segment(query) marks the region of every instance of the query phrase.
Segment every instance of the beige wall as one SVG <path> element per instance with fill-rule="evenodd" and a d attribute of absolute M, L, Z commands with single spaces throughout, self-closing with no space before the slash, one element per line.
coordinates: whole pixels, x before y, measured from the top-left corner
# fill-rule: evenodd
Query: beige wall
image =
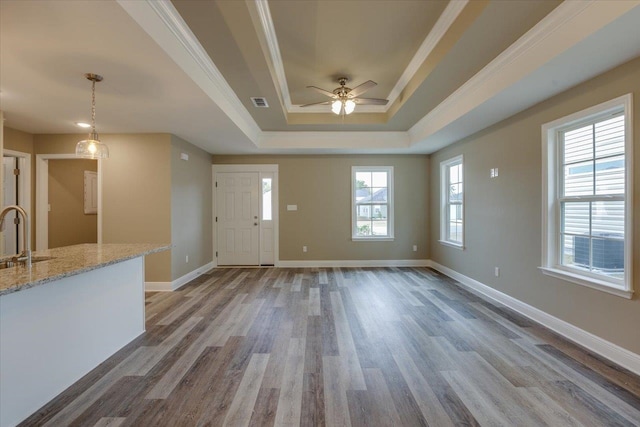
<path fill-rule="evenodd" d="M 26 153 L 33 154 L 34 146 L 34 135 L 7 127 L 4 127 L 4 149 L 18 151 Z"/>
<path fill-rule="evenodd" d="M 172 135 L 171 140 L 171 241 L 173 245 L 172 252 L 171 273 L 174 280 L 212 261 L 212 186 L 211 155 L 203 150 L 177 137 Z M 180 159 L 181 153 L 188 154 L 190 160 L 186 161 Z M 189 262 L 185 262 L 188 254 Z"/>
<path fill-rule="evenodd" d="M 134 242 L 171 243 L 171 171 L 170 158 L 171 138 L 169 134 L 110 134 L 101 136 L 101 140 L 109 146 L 110 158 L 101 162 L 103 182 L 103 211 L 102 226 L 104 243 L 130 243 Z M 75 153 L 75 143 L 84 135 L 72 134 L 59 135 L 35 135 L 35 152 L 40 153 Z M 153 282 L 171 282 L 171 251 L 146 256 L 145 280 Z"/>
<path fill-rule="evenodd" d="M 637 59 L 555 97 L 441 151 L 431 156 L 431 258 L 435 261 L 640 355 L 640 301 L 637 296 L 640 290 L 640 158 L 640 112 L 638 106 L 640 98 L 640 59 Z M 634 215 L 634 285 L 636 297 L 630 300 L 543 275 L 538 268 L 541 264 L 542 170 L 540 125 L 633 91 L 635 100 L 634 135 L 635 192 Z M 464 154 L 466 235 L 464 251 L 444 246 L 437 241 L 439 233 L 439 162 L 459 154 Z M 499 167 L 499 178 L 489 179 L 489 168 Z M 494 277 L 494 266 L 501 268 L 501 277 Z"/>
<path fill-rule="evenodd" d="M 97 243 L 97 214 L 84 214 L 84 171 L 97 171 L 97 161 L 85 159 L 59 159 L 57 160 L 49 160 L 48 165 L 49 174 L 48 189 L 49 204 L 51 208 L 49 212 L 48 235 L 49 249 L 83 243 Z"/>
<path fill-rule="evenodd" d="M 423 155 L 402 156 L 380 155 L 331 155 L 293 156 L 213 156 L 213 164 L 279 164 L 279 226 L 280 260 L 393 260 L 428 259 L 427 205 L 428 159 Z M 390 242 L 355 242 L 351 240 L 351 166 L 394 166 L 395 240 Z M 298 211 L 287 211 L 286 206 L 293 204 L 298 206 Z M 302 253 L 302 246 L 308 246 L 308 253 Z M 413 244 L 418 246 L 418 252 L 411 251 Z"/>

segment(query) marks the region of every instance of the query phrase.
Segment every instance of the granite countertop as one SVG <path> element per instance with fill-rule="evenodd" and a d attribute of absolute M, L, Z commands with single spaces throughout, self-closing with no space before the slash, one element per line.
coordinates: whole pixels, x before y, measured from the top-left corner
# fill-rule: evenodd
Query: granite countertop
<path fill-rule="evenodd" d="M 0 296 L 23 290 L 67 277 L 79 274 L 138 257 L 170 249 L 170 244 L 156 244 L 135 243 L 131 244 L 82 244 L 33 252 L 32 257 L 54 257 L 49 260 L 34 263 L 30 269 L 20 265 L 0 270 Z"/>

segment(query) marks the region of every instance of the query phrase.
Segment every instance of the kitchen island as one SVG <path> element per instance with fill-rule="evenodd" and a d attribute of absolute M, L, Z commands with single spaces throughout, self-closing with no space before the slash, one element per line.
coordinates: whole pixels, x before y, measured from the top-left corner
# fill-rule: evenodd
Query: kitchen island
<path fill-rule="evenodd" d="M 169 249 L 169 244 L 84 244 L 35 252 L 33 257 L 38 261 L 30 268 L 18 266 L 0 270 L 0 427 L 13 426 L 28 416 L 135 338 L 144 332 L 144 256 Z"/>

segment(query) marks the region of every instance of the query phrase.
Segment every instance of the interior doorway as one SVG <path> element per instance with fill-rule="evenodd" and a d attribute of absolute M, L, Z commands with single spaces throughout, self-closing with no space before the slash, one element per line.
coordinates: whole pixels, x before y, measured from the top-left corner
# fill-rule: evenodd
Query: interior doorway
<path fill-rule="evenodd" d="M 31 213 L 31 154 L 10 150 L 3 150 L 3 206 L 15 205 L 19 205 L 25 209 L 30 220 L 32 220 Z M 16 254 L 23 250 L 22 245 L 22 224 L 19 223 L 20 219 L 15 211 L 11 211 L 6 215 L 2 243 L 0 250 L 2 256 L 7 256 Z"/>
<path fill-rule="evenodd" d="M 80 243 L 102 242 L 101 196 L 102 192 L 101 165 L 101 160 L 90 160 L 95 167 L 83 166 L 86 159 L 79 159 L 73 154 L 37 154 L 36 159 L 36 249 L 40 250 Z M 51 180 L 51 172 L 56 176 Z"/>
<path fill-rule="evenodd" d="M 247 266 L 266 265 L 277 265 L 278 238 L 277 234 L 278 224 L 278 165 L 213 165 L 214 198 L 214 234 L 213 239 L 217 262 L 221 266 L 243 265 Z"/>

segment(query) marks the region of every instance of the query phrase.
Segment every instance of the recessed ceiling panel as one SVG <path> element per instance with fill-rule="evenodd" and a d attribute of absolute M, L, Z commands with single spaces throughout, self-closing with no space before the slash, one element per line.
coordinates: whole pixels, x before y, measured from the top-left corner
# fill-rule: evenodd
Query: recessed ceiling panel
<path fill-rule="evenodd" d="M 367 93 L 367 97 L 382 98 L 387 97 L 446 6 L 448 1 L 380 1 L 270 1 L 269 6 L 283 62 L 292 104 L 296 105 L 323 101 L 320 95 L 307 89 L 308 84 L 331 90 L 338 87 L 337 78 L 343 76 L 351 79 L 347 86 L 354 87 L 368 80 L 376 81 L 379 85 Z"/>

